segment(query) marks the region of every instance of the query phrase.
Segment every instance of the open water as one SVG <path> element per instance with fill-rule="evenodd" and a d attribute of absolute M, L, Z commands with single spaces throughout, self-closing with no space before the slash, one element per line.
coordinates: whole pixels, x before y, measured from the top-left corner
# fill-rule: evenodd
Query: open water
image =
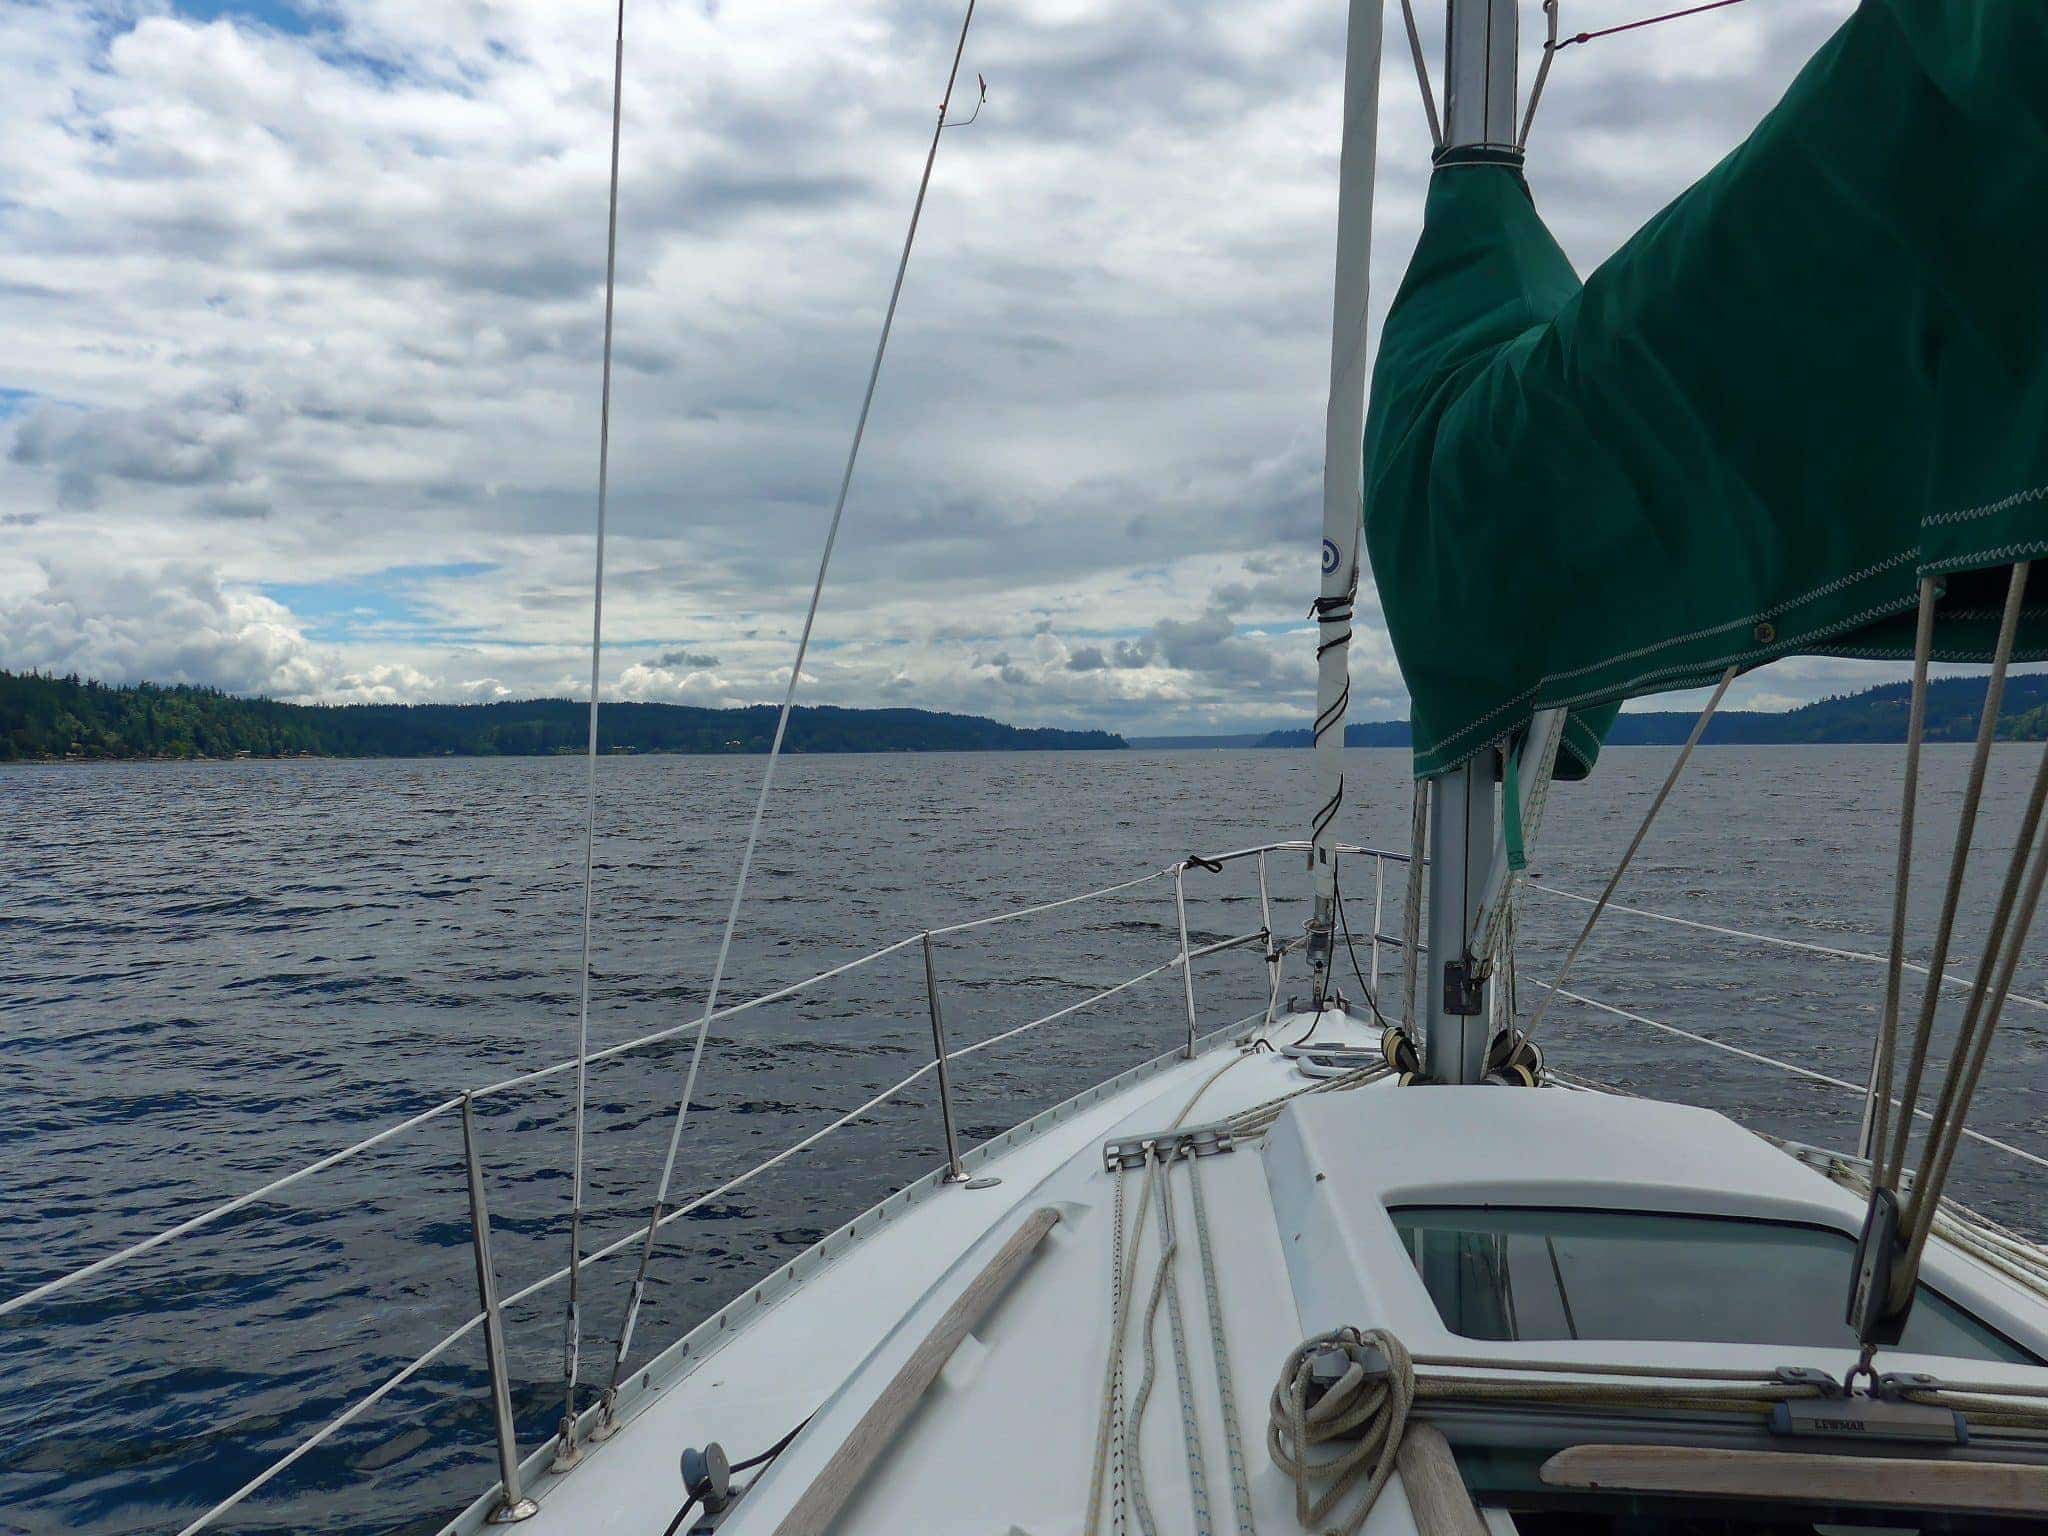
<path fill-rule="evenodd" d="M 470 1087 L 573 1052 L 581 895 L 581 772 L 575 759 L 24 766 L 0 769 L 0 1296 L 9 1296 Z M 0 1323 L 0 1532 L 174 1531 L 459 1324 L 475 1307 L 458 1124 L 450 1115 Z M 797 757 L 783 766 L 727 993 L 749 998 L 920 929 L 1124 879 L 1183 855 L 1298 835 L 1312 794 L 1306 752 Z M 1884 949 L 1895 832 L 1897 748 L 1702 749 L 1624 886 L 1623 903 L 1853 951 Z M 761 760 L 645 757 L 602 763 L 592 1041 L 599 1046 L 687 1020 L 700 1008 Z M 921 960 L 916 948 L 713 1028 L 674 1198 L 709 1189 L 902 1077 L 930 1055 Z M 1864 1076 L 1883 971 L 1611 913 L 1581 959 L 1573 987 L 1643 1015 L 1855 1081 Z M 665 1231 L 636 1359 L 938 1158 L 938 1110 L 921 1088 Z M 479 1345 L 468 1339 L 245 1506 L 228 1529 L 312 1532 L 430 1531 L 492 1479 Z M 943 941 L 936 960 L 953 1043 L 987 1037 L 1166 959 L 1177 945 L 1170 881 Z M 1544 1027 L 1554 1063 L 1605 1083 L 1716 1107 L 1758 1128 L 1836 1146 L 1854 1140 L 1858 1099 L 1620 1019 L 1561 1004 Z M 1172 1043 L 1186 1026 L 1173 974 L 961 1063 L 956 1084 L 967 1137 L 985 1137 Z M 567 1259 L 570 1077 L 479 1105 L 502 1289 L 516 1289 Z M 687 1036 L 592 1072 L 586 1248 L 645 1219 L 687 1058 Z M 1671 759 L 1664 749 L 1613 750 L 1589 784 L 1559 788 L 1536 863 L 1547 885 L 1595 893 Z M 2048 1011 L 2009 1008 L 1972 1123 L 2048 1154 Z M 1953 969 L 1967 972 L 2038 748 L 1998 749 Z M 537 1443 L 560 1413 L 561 1291 L 516 1308 L 510 1323 L 524 1443 Z M 1967 748 L 1930 747 L 1913 914 L 1922 943 L 1931 929 Z M 1405 753 L 1356 752 L 1348 836 L 1392 849 L 1406 844 Z M 2002 1220 L 2042 1231 L 2041 1172 L 1972 1147 L 1954 1192 Z M 1250 862 L 1189 884 L 1196 941 L 1258 927 L 1258 893 Z M 1263 967 L 1234 951 L 1197 968 L 1204 1027 L 1235 1021 L 1263 1003 Z M 1526 903 L 1522 975 L 1547 979 L 1586 908 L 1535 894 Z M 585 1377 L 607 1366 L 631 1259 L 589 1271 Z M 1299 926 L 1305 877 L 1297 858 L 1273 860 L 1276 928 Z M 1374 873 L 1362 860 L 1344 882 L 1365 969 Z M 2048 941 L 2037 935 L 2019 985 L 2048 997 Z M 1398 933 L 1399 870 L 1390 865 L 1383 928 Z"/>

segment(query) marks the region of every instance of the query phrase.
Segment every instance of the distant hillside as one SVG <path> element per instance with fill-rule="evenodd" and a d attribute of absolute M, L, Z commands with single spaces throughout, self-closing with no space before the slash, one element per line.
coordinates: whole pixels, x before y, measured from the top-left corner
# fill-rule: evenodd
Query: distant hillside
<path fill-rule="evenodd" d="M 462 705 L 295 705 L 190 687 L 106 686 L 94 681 L 0 672 L 0 760 L 312 756 L 327 757 L 519 756 L 581 753 L 587 743 L 587 704 L 557 699 Z M 908 709 L 853 709 L 811 705 L 794 710 L 784 750 L 794 753 L 1124 749 L 1123 738 L 1107 732 L 1019 728 L 978 717 Z M 766 752 L 777 712 L 767 705 L 725 709 L 651 703 L 606 704 L 600 715 L 600 749 L 607 752 L 730 754 Z"/>
<path fill-rule="evenodd" d="M 1787 712 L 1718 711 L 1702 739 L 1704 745 L 1901 743 L 1905 740 L 1911 685 L 1903 682 L 1877 686 L 1855 694 L 1827 698 Z M 1928 689 L 1926 738 L 1932 742 L 1972 741 L 1985 696 L 1984 677 L 1933 680 Z M 2006 740 L 2037 741 L 2048 739 L 2048 675 L 2009 676 L 2000 714 L 1999 737 Z M 1620 714 L 1606 741 L 1613 746 L 1665 746 L 1682 744 L 1697 721 L 1697 711 L 1649 711 Z M 1396 721 L 1347 726 L 1346 745 L 1353 747 L 1406 747 L 1411 744 L 1408 722 Z M 1270 732 L 1257 745 L 1277 748 L 1310 746 L 1309 730 Z"/>

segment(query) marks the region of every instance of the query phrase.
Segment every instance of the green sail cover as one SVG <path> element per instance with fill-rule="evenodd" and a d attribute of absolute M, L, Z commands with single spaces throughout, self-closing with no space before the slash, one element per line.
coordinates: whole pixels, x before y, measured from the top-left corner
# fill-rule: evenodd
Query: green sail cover
<path fill-rule="evenodd" d="M 1571 708 L 1559 776 L 1588 771 L 1619 700 L 1702 685 L 1791 653 L 1910 658 L 1919 576 L 1942 581 L 1934 654 L 1943 661 L 1988 660 L 2011 563 L 2048 552 L 2048 4 L 2041 0 L 1865 0 L 1747 142 L 1640 231 L 1581 286 L 1512 166 L 1444 165 L 1433 176 L 1420 246 L 1388 316 L 1377 360 L 1365 440 L 1365 531 L 1383 608 L 1412 698 L 1417 776 L 1439 773 L 1523 728 L 1537 707 Z M 2048 569 L 2030 583 L 2017 656 L 2048 656 Z"/>

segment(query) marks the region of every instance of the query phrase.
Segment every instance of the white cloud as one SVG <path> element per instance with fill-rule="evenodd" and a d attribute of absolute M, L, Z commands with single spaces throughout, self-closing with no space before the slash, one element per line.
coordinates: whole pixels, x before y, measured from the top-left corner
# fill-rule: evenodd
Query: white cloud
<path fill-rule="evenodd" d="M 609 101 L 610 0 L 307 1 L 308 33 L 287 35 L 234 10 L 202 23 L 161 0 L 0 1 L 0 451 L 0 667 L 169 668 L 228 687 L 342 698 L 573 694 L 585 687 Z M 965 67 L 990 79 L 982 120 L 945 140 L 804 691 L 822 703 L 896 702 L 1146 731 L 1300 720 L 1310 709 L 1308 598 L 1318 521 L 1343 12 L 1323 0 L 1189 7 L 1166 0 L 1015 0 L 978 15 Z M 636 0 L 629 12 L 606 689 L 616 696 L 738 702 L 775 696 L 789 658 L 959 15 L 953 0 L 786 0 L 770 7 Z M 1574 257 L 1589 264 L 1739 139 L 1846 6 L 1845 0 L 1773 0 L 1561 54 L 1532 144 L 1532 184 Z M 1374 284 L 1382 313 L 1414 237 L 1428 157 L 1398 15 L 1389 18 Z M 1383 632 L 1362 614 L 1355 693 L 1362 718 L 1405 707 Z M 1576 0 L 1568 24 L 1587 29 L 1640 14 L 1632 0 Z M 202 621 L 187 644 L 162 617 L 184 604 Z M 97 579 L 16 574 L 64 571 L 89 551 Z"/>
<path fill-rule="evenodd" d="M 258 594 L 224 587 L 215 573 L 197 565 L 171 565 L 152 572 L 119 569 L 81 558 L 70 562 L 44 561 L 33 577 L 0 596 L 0 656 L 34 658 L 44 671 L 79 673 L 109 681 L 209 684 L 240 692 L 304 697 L 323 691 L 334 664 L 306 641 L 287 608 Z"/>

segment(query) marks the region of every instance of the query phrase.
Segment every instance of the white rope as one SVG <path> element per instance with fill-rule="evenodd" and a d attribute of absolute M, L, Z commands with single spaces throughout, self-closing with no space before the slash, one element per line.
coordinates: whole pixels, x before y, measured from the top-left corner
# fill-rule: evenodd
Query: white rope
<path fill-rule="evenodd" d="M 1146 1489 L 1141 1444 L 1143 1418 L 1156 1377 L 1155 1324 L 1174 1251 L 1169 1233 L 1162 1232 L 1160 1257 L 1141 1327 L 1141 1354 L 1144 1366 L 1133 1405 L 1125 1426 L 1127 1445 L 1126 1469 L 1130 1480 L 1132 1505 L 1144 1536 L 1157 1536 L 1157 1526 Z M 1154 1175 L 1160 1166 L 1155 1153 L 1149 1147 L 1146 1153 L 1148 1197 L 1154 1186 Z"/>
<path fill-rule="evenodd" d="M 566 1301 L 564 1358 L 565 1412 L 560 1434 L 564 1448 L 572 1445 L 580 1361 L 580 1232 L 583 1211 L 587 1068 L 594 889 L 594 848 L 597 801 L 597 766 L 601 676 L 603 595 L 607 509 L 618 220 L 625 0 L 618 0 L 613 82 L 606 268 L 601 375 L 601 403 L 594 562 L 590 692 L 586 768 L 584 872 L 572 1168 L 569 1287 Z"/>
<path fill-rule="evenodd" d="M 1874 952 L 1841 949 L 1783 937 L 1709 923 L 1629 906 L 1617 902 L 1608 904 L 1608 911 L 1752 942 L 1828 957 L 1879 965 L 1888 965 L 1888 957 Z M 1596 898 L 1541 882 L 1531 881 L 1523 889 L 1549 894 L 1579 903 L 1592 904 Z M 2048 1001 L 2015 992 L 2009 1000 L 2037 1010 L 2048 1011 Z M 1945 984 L 1968 989 L 1973 984 L 1970 978 L 1946 972 L 1942 978 Z M 1924 976 L 1929 974 L 1928 967 L 1908 961 L 1901 961 L 1902 968 Z"/>
<path fill-rule="evenodd" d="M 713 972 L 705 1010 L 698 1027 L 655 1198 L 646 1246 L 628 1296 L 608 1389 L 614 1392 L 623 1371 L 638 1313 L 644 1297 L 646 1272 L 699 1073 L 704 1049 L 772 787 L 795 696 L 801 676 L 896 313 L 974 9 L 975 0 L 968 0 L 945 92 L 942 99 L 835 504 L 751 821 Z"/>
<path fill-rule="evenodd" d="M 1334 1536 L 1354 1536 L 1364 1525 L 1393 1472 L 1415 1394 L 1412 1363 L 1401 1341 L 1387 1330 L 1346 1327 L 1309 1338 L 1288 1355 L 1270 1397 L 1267 1448 L 1274 1465 L 1294 1484 L 1296 1521 L 1303 1529 L 1322 1529 Z M 1306 1400 L 1318 1357 L 1328 1354 L 1343 1357 L 1347 1368 L 1312 1405 Z M 1362 1479 L 1366 1486 L 1350 1513 L 1337 1523 L 1336 1511 Z M 1333 1460 L 1312 1461 L 1310 1448 L 1335 1443 L 1344 1448 Z M 1310 1484 L 1331 1478 L 1330 1486 L 1312 1502 Z"/>
<path fill-rule="evenodd" d="M 1187 1344 L 1178 1275 L 1179 1239 L 1172 1208 L 1171 1162 L 1164 1165 L 1157 1189 L 1161 1213 L 1162 1245 L 1161 1274 L 1164 1284 L 1190 1490 L 1192 1527 L 1196 1536 L 1212 1536 L 1213 1529 L 1205 1464 L 1194 1397 L 1195 1386 Z"/>
<path fill-rule="evenodd" d="M 1114 1529 L 1120 1533 L 1124 1527 L 1123 1486 L 1127 1474 L 1130 1500 L 1142 1530 L 1150 1536 L 1157 1531 L 1145 1493 L 1138 1441 L 1144 1401 L 1149 1394 L 1149 1381 L 1131 1414 L 1125 1414 L 1122 1403 L 1124 1340 L 1154 1184 L 1160 1164 L 1149 1154 L 1146 1161 L 1147 1178 L 1141 1193 L 1125 1266 L 1112 1283 L 1112 1326 L 1105 1369 L 1104 1402 L 1098 1433 L 1084 1536 L 1097 1536 L 1106 1460 L 1113 1442 L 1116 1463 L 1107 1470 L 1114 1504 Z M 1172 1132 L 1184 1124 L 1208 1089 L 1247 1055 L 1234 1055 L 1202 1080 L 1167 1129 Z M 1156 1314 L 1157 1292 L 1155 1285 L 1152 1308 L 1148 1309 L 1146 1345 L 1150 1375 L 1150 1323 Z M 1120 1206 L 1115 1240 L 1121 1242 L 1122 1226 Z M 1122 1194 L 1120 1169 L 1116 1172 L 1118 1202 Z"/>
<path fill-rule="evenodd" d="M 1102 1410 L 1098 1417 L 1098 1429 L 1083 1536 L 1096 1536 L 1106 1484 L 1113 1508 L 1112 1530 L 1119 1533 L 1123 1530 L 1122 1409 L 1122 1348 L 1126 1290 L 1124 1276 L 1126 1205 L 1125 1170 L 1120 1162 L 1111 1172 L 1113 1192 L 1110 1276 L 1111 1293 L 1110 1332 L 1112 1344 L 1107 1356 Z"/>
<path fill-rule="evenodd" d="M 1567 953 L 1557 979 L 1559 988 L 1566 981 L 1583 947 L 1609 902 L 1704 733 L 1708 724 L 1738 671 L 1737 666 L 1730 666 L 1724 673 L 1698 719 L 1596 903 L 1584 926 Z M 1525 1035 L 1533 1039 L 1554 992 L 1547 992 L 1531 1019 Z"/>
<path fill-rule="evenodd" d="M 1210 1325 L 1210 1344 L 1215 1367 L 1236 1526 L 1240 1536 L 1257 1536 L 1235 1394 L 1218 1277 L 1198 1155 L 1188 1158 L 1188 1177 L 1204 1286 L 1205 1305 Z"/>
<path fill-rule="evenodd" d="M 1106 1421 L 1115 1460 L 1110 1475 L 1113 1534 L 1123 1536 L 1127 1529 L 1126 1468 L 1125 1464 L 1126 1432 L 1124 1413 L 1124 1355 L 1120 1346 L 1127 1327 L 1128 1285 L 1124 1269 L 1125 1169 L 1119 1164 L 1115 1174 L 1116 1188 L 1115 1211 L 1117 1230 L 1113 1253 L 1113 1318 L 1112 1337 L 1120 1345 L 1112 1353 Z M 1095 1502 L 1091 1493 L 1088 1536 L 1093 1536 Z"/>

